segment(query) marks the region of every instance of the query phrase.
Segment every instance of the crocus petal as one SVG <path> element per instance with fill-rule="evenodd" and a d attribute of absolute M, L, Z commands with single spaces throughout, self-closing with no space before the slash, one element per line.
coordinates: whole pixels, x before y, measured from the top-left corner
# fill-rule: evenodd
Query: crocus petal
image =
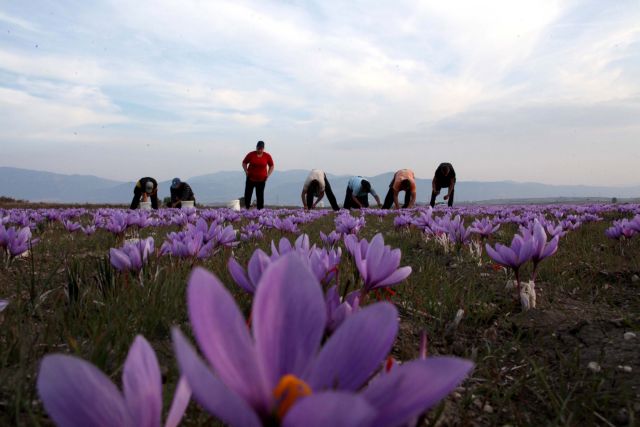
<path fill-rule="evenodd" d="M 165 423 L 165 427 L 177 427 L 181 420 L 188 406 L 191 396 L 191 390 L 185 377 L 181 376 L 177 385 L 173 400 Z"/>
<path fill-rule="evenodd" d="M 37 382 L 37 386 L 40 397 L 48 414 L 57 425 L 74 427 L 109 426 L 134 426 L 122 394 L 107 376 L 90 363 L 72 356 L 56 354 L 43 357 Z"/>
<path fill-rule="evenodd" d="M 462 382 L 472 368 L 474 363 L 462 359 L 447 357 L 430 357 L 423 360 L 415 360 L 396 367 L 388 374 L 379 376 L 361 393 L 378 411 L 378 415 L 372 425 L 389 427 L 401 425 L 425 412 L 445 397 Z"/>
<path fill-rule="evenodd" d="M 254 286 L 249 281 L 245 272 L 241 265 L 232 257 L 230 257 L 227 266 L 228 270 L 236 284 L 237 284 L 244 290 L 250 294 L 254 294 L 255 290 Z"/>
<path fill-rule="evenodd" d="M 267 268 L 258 284 L 252 310 L 253 330 L 257 352 L 265 379 L 270 391 L 273 390 L 282 376 L 286 374 L 291 374 L 301 377 L 311 362 L 320 345 L 326 322 L 326 309 L 320 284 L 313 274 L 295 252 L 282 257 Z"/>
<path fill-rule="evenodd" d="M 412 270 L 411 266 L 404 266 L 406 267 L 399 268 L 385 279 L 378 283 L 372 288 L 380 288 L 396 284 L 404 280 L 411 274 Z"/>
<path fill-rule="evenodd" d="M 559 238 L 559 236 L 555 236 L 545 247 L 540 257 L 541 260 L 555 254 L 558 248 Z"/>
<path fill-rule="evenodd" d="M 356 391 L 369 379 L 380 366 L 390 351 L 398 330 L 398 316 L 397 311 L 393 305 L 388 303 L 378 303 L 367 307 L 349 317 L 336 331 L 324 345 L 315 362 L 308 378 L 308 382 L 313 390 L 326 389 L 335 389 L 351 391 Z"/>
<path fill-rule="evenodd" d="M 215 276 L 202 268 L 195 268 L 191 274 L 189 282 L 187 299 L 190 319 L 194 334 L 200 348 L 208 361 L 225 384 L 255 407 L 266 407 L 266 396 L 271 394 L 263 391 L 259 382 L 256 386 L 256 381 L 260 376 L 255 350 L 245 320 L 231 295 Z"/>
<path fill-rule="evenodd" d="M 488 255 L 492 260 L 501 265 L 506 266 L 508 266 L 507 265 L 505 261 L 502 257 L 499 252 L 494 249 L 487 243 L 486 245 L 485 243 L 485 248 Z"/>
<path fill-rule="evenodd" d="M 139 335 L 135 339 L 129 351 L 123 370 L 123 388 L 125 400 L 136 426 L 145 427 L 156 427 L 160 425 L 162 408 L 162 385 L 160 369 L 155 353 L 145 338 Z"/>
<path fill-rule="evenodd" d="M 120 250 L 115 248 L 110 248 L 110 262 L 117 270 L 122 271 L 129 270 L 131 267 L 131 263 L 128 256 L 124 252 Z"/>
<path fill-rule="evenodd" d="M 300 426 L 311 427 L 322 427 L 326 426 L 337 427 L 363 427 L 372 425 L 376 412 L 372 406 L 363 398 L 357 395 L 343 392 L 325 392 L 312 395 L 303 399 L 292 407 L 283 420 L 283 427 L 296 427 Z"/>
<path fill-rule="evenodd" d="M 250 280 L 254 285 L 257 284 L 264 271 L 271 261 L 269 257 L 265 252 L 258 248 L 253 254 L 249 261 L 248 265 L 248 269 L 247 273 Z"/>
<path fill-rule="evenodd" d="M 230 389 L 212 373 L 178 329 L 174 328 L 172 332 L 175 353 L 181 372 L 186 378 L 195 400 L 208 412 L 231 426 L 247 427 L 262 426 L 256 413 L 243 398 Z"/>

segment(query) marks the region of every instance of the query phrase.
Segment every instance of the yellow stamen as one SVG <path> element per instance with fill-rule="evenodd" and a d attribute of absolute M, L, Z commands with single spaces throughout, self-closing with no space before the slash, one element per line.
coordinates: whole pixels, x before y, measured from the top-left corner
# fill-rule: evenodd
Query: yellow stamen
<path fill-rule="evenodd" d="M 277 400 L 276 414 L 281 421 L 297 399 L 313 394 L 311 388 L 302 380 L 291 374 L 287 374 L 282 377 L 273 392 L 274 395 Z"/>

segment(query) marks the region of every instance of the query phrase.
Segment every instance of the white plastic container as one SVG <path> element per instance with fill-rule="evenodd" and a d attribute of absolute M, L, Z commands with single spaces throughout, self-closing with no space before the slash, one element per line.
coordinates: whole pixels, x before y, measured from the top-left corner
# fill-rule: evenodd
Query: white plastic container
<path fill-rule="evenodd" d="M 239 211 L 241 210 L 240 201 L 238 198 L 227 203 L 227 207 L 235 211 Z"/>
<path fill-rule="evenodd" d="M 152 209 L 152 205 L 151 201 L 141 201 L 139 207 L 140 210 L 150 210 Z"/>
<path fill-rule="evenodd" d="M 194 204 L 196 202 L 192 201 L 182 201 L 181 204 L 181 209 L 192 209 L 195 207 Z"/>

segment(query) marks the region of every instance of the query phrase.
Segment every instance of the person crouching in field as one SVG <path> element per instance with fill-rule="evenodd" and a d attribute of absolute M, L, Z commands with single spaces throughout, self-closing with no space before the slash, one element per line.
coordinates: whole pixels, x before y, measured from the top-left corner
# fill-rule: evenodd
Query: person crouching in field
<path fill-rule="evenodd" d="M 389 189 L 383 205 L 383 209 L 390 209 L 393 202 L 395 209 L 399 209 L 399 200 L 398 200 L 400 191 L 405 191 L 403 208 L 410 208 L 414 206 L 416 201 L 416 190 L 415 175 L 413 171 L 409 169 L 401 169 L 395 173 L 389 186 Z"/>
<path fill-rule="evenodd" d="M 325 173 L 319 169 L 312 169 L 304 183 L 301 195 L 302 202 L 305 209 L 311 209 L 315 208 L 325 195 L 325 193 L 334 211 L 340 210 L 336 199 Z M 317 198 L 315 202 L 313 197 Z"/>
<path fill-rule="evenodd" d="M 354 176 L 349 181 L 346 191 L 345 200 L 343 206 L 345 209 L 369 207 L 369 203 L 368 199 L 369 193 L 374 197 L 379 207 L 381 207 L 380 198 L 372 187 L 369 181 L 360 176 Z"/>
<path fill-rule="evenodd" d="M 178 178 L 174 178 L 170 188 L 171 200 L 168 206 L 176 208 L 182 208 L 182 201 L 193 201 L 195 204 L 195 197 L 191 187 L 188 183 L 182 181 Z"/>
<path fill-rule="evenodd" d="M 430 207 L 434 207 L 436 198 L 442 188 L 448 188 L 448 193 L 444 196 L 444 200 L 448 200 L 448 205 L 450 208 L 453 204 L 454 196 L 454 189 L 456 182 L 456 175 L 451 163 L 441 163 L 436 170 L 432 182 L 432 191 L 430 203 Z"/>
<path fill-rule="evenodd" d="M 262 209 L 264 205 L 264 190 L 266 182 L 268 178 L 274 170 L 274 163 L 269 153 L 264 151 L 265 143 L 262 141 L 258 141 L 255 151 L 248 153 L 243 160 L 242 165 L 246 175 L 246 179 L 244 197 L 245 209 L 249 209 L 254 188 L 256 191 L 257 209 Z"/>
<path fill-rule="evenodd" d="M 152 209 L 158 209 L 158 186 L 157 181 L 153 178 L 149 177 L 145 177 L 138 180 L 134 188 L 134 195 L 129 209 L 135 209 L 139 207 L 140 201 L 147 202 L 150 197 Z"/>

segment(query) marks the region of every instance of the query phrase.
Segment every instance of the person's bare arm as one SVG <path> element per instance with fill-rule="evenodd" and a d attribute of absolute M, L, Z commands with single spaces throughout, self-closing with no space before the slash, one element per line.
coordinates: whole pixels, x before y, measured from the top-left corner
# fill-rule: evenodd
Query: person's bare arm
<path fill-rule="evenodd" d="M 301 194 L 301 198 L 303 205 L 303 206 L 305 210 L 308 209 L 307 203 L 306 200 L 306 195 L 307 191 L 304 189 L 303 189 Z"/>
<path fill-rule="evenodd" d="M 379 209 L 382 206 L 379 196 L 376 194 L 374 197 L 377 203 Z"/>
<path fill-rule="evenodd" d="M 268 165 L 267 178 L 268 179 L 273 172 L 275 168 L 275 166 L 273 163 L 272 165 Z"/>
<path fill-rule="evenodd" d="M 414 190 L 411 194 L 411 198 L 409 203 L 408 208 L 410 208 L 414 207 L 416 200 L 417 196 L 417 192 L 415 191 Z"/>
<path fill-rule="evenodd" d="M 245 175 L 249 176 L 248 175 L 248 166 L 249 162 L 247 162 L 243 161 L 242 164 L 243 169 L 245 173 Z"/>
<path fill-rule="evenodd" d="M 363 207 L 359 200 L 358 201 L 357 197 L 352 195 L 352 197 L 351 195 L 353 201 L 357 206 L 361 208 Z"/>

